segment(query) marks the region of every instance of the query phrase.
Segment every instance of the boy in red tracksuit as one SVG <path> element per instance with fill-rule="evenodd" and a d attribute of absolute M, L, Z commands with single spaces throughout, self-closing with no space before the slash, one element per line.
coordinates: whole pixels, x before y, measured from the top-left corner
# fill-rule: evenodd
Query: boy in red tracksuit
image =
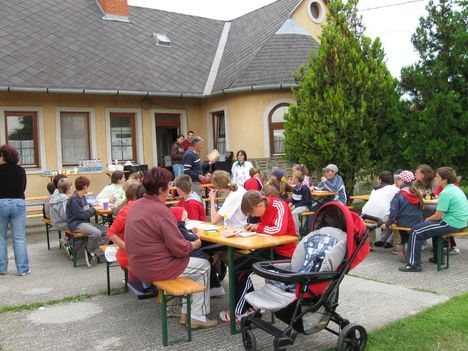
<path fill-rule="evenodd" d="M 192 191 L 192 182 L 190 176 L 184 174 L 176 177 L 174 181 L 174 185 L 177 189 L 178 193 L 182 195 L 181 200 L 175 206 L 182 207 L 186 210 L 188 215 L 188 219 L 202 221 L 206 221 L 206 212 L 205 205 L 203 200 L 197 193 Z"/>
<path fill-rule="evenodd" d="M 260 172 L 259 170 L 255 168 L 251 168 L 249 171 L 250 178 L 249 179 L 245 181 L 244 186 L 245 190 L 256 190 L 261 191 L 264 185 L 264 181 L 261 177 Z"/>
<path fill-rule="evenodd" d="M 244 229 L 274 236 L 287 235 L 297 237 L 295 226 L 289 207 L 284 201 L 274 197 L 266 197 L 258 191 L 250 190 L 244 194 L 241 205 L 242 212 L 246 215 L 251 215 L 260 218 L 260 222 L 253 224 L 246 224 Z M 251 305 L 245 299 L 245 295 L 254 290 L 251 278 L 251 271 L 246 270 L 236 274 L 235 294 L 236 302 L 236 321 L 240 321 L 242 317 L 254 311 Z M 274 260 L 290 260 L 296 247 L 296 244 L 285 244 L 274 248 Z M 220 311 L 220 319 L 225 322 L 229 322 L 231 318 L 228 311 Z M 243 265 L 242 261 L 247 258 L 242 257 L 236 261 L 235 265 Z M 265 259 L 271 259 L 267 253 Z"/>

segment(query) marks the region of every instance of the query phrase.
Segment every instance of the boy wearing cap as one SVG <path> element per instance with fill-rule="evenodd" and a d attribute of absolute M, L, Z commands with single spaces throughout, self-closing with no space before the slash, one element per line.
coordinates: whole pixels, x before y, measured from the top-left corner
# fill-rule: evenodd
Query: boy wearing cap
<path fill-rule="evenodd" d="M 312 192 L 316 190 L 336 192 L 336 194 L 333 199 L 334 201 L 338 201 L 346 205 L 347 198 L 345 189 L 344 182 L 341 176 L 337 174 L 338 172 L 338 168 L 335 164 L 330 164 L 323 168 L 323 175 L 320 183 L 316 186 L 311 188 Z M 320 199 L 313 204 L 310 211 L 316 211 L 321 205 L 327 201 L 327 200 Z"/>

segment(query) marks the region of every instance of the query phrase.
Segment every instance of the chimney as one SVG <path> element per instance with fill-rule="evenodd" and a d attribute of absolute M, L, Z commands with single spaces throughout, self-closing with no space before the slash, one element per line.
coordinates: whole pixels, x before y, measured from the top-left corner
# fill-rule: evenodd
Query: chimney
<path fill-rule="evenodd" d="M 96 0 L 96 1 L 100 8 L 104 16 L 102 18 L 105 20 L 118 21 L 125 22 L 129 22 L 128 17 L 128 0 Z"/>

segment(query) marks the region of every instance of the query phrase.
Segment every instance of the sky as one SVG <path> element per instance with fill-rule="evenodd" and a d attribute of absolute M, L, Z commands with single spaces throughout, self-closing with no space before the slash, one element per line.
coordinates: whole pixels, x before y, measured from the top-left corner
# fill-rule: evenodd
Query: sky
<path fill-rule="evenodd" d="M 366 34 L 372 38 L 380 37 L 387 58 L 387 66 L 394 77 L 399 77 L 401 68 L 417 61 L 418 57 L 411 42 L 411 36 L 415 31 L 421 16 L 426 16 L 425 7 L 429 1 L 425 0 L 360 0 L 358 7 L 363 18 L 363 22 L 366 27 Z M 231 20 L 275 1 L 274 0 L 155 0 L 129 0 L 129 5 L 154 8 L 174 12 L 222 20 Z"/>

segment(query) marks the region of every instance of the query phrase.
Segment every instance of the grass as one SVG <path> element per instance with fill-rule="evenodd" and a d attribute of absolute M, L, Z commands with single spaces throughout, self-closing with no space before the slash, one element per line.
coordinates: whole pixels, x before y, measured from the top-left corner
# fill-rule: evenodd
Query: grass
<path fill-rule="evenodd" d="M 106 295 L 108 290 L 93 294 L 87 294 L 85 293 L 60 299 L 49 300 L 45 301 L 18 305 L 9 305 L 0 307 L 0 314 L 5 313 L 20 312 L 37 309 L 41 307 L 53 305 L 61 303 L 73 303 L 82 301 L 90 299 L 94 297 Z M 123 288 L 116 288 L 111 290 L 111 294 L 114 294 L 123 292 Z M 0 350 L 1 351 L 1 345 Z"/>
<path fill-rule="evenodd" d="M 380 350 L 397 350 L 402 351 L 407 350 L 430 351 L 428 350 L 447 351 L 467 350 L 468 341 L 468 294 L 453 298 L 445 303 L 437 305 L 415 315 L 389 324 L 383 328 L 370 333 L 367 350 L 375 351 Z"/>

